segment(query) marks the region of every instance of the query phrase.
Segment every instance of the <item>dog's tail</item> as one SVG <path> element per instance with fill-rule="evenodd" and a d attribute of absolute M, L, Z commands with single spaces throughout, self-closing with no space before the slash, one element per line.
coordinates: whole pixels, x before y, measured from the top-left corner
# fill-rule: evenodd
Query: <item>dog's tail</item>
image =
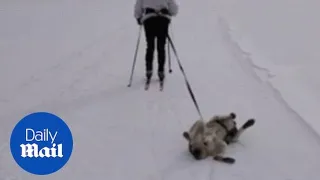
<path fill-rule="evenodd" d="M 217 155 L 217 156 L 214 157 L 214 160 L 221 162 L 223 162 L 229 164 L 234 164 L 235 163 L 235 159 L 231 157 L 225 157 Z"/>

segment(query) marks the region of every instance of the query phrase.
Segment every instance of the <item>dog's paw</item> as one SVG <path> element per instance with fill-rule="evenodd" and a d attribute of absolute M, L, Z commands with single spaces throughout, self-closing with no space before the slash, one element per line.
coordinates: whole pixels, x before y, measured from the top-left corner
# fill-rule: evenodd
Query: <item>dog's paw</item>
<path fill-rule="evenodd" d="M 223 162 L 229 164 L 234 164 L 235 163 L 235 159 L 230 157 L 227 157 L 215 156 L 213 159 L 217 161 Z"/>
<path fill-rule="evenodd" d="M 236 160 L 234 158 L 226 157 L 224 159 L 223 157 L 223 162 L 230 164 L 234 164 Z"/>
<path fill-rule="evenodd" d="M 254 125 L 255 123 L 255 119 L 249 119 L 243 126 L 244 130 L 245 129 Z"/>
<path fill-rule="evenodd" d="M 231 112 L 230 115 L 231 118 L 234 119 L 236 118 L 236 114 L 233 112 Z"/>

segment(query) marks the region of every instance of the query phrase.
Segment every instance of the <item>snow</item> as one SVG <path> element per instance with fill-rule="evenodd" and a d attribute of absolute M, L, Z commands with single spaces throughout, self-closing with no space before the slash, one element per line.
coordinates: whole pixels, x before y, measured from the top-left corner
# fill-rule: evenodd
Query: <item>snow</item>
<path fill-rule="evenodd" d="M 199 117 L 191 100 L 174 57 L 172 58 L 173 74 L 168 74 L 164 92 L 158 92 L 158 83 L 152 83 L 149 91 L 143 91 L 145 40 L 142 36 L 132 87 L 127 88 L 138 32 L 138 28 L 133 17 L 133 2 L 122 0 L 69 1 L 65 0 L 49 1 L 36 1 L 5 0 L 0 2 L 0 83 L 0 116 L 1 120 L 0 139 L 0 179 L 8 180 L 65 179 L 102 179 L 119 180 L 128 179 L 139 180 L 208 179 L 249 180 L 258 179 L 315 180 L 319 179 L 320 153 L 319 126 L 315 113 L 319 103 L 319 74 L 316 70 L 319 44 L 317 40 L 320 24 L 315 20 L 318 1 L 277 1 L 257 2 L 249 0 L 228 0 L 220 1 L 204 0 L 200 3 L 192 0 L 178 1 L 180 5 L 180 13 L 171 26 L 172 37 L 204 117 L 209 118 L 213 115 L 237 112 L 239 125 L 251 117 L 257 120 L 255 127 L 247 131 L 241 138 L 239 143 L 229 146 L 228 154 L 236 159 L 236 165 L 228 165 L 216 162 L 211 159 L 196 161 L 188 154 L 187 143 L 181 135 Z M 20 169 L 11 156 L 8 141 L 14 125 L 25 115 L 35 111 L 47 111 L 57 114 L 67 122 L 71 129 L 74 137 L 74 149 L 71 159 L 65 167 L 57 173 L 43 177 L 34 176 Z"/>
<path fill-rule="evenodd" d="M 318 69 L 319 63 L 320 53 L 319 49 L 320 45 L 320 39 L 318 33 L 320 30 L 320 22 L 315 19 L 319 14 L 318 7 L 320 6 L 320 2 L 316 0 L 311 0 L 303 1 L 299 0 L 289 1 L 285 0 L 275 1 L 233 0 L 218 0 L 219 14 L 227 21 L 232 38 L 241 49 L 248 57 L 263 81 L 267 82 L 280 93 L 285 103 L 311 127 L 316 133 L 320 134 L 320 123 L 317 118 L 320 105 L 320 81 Z"/>

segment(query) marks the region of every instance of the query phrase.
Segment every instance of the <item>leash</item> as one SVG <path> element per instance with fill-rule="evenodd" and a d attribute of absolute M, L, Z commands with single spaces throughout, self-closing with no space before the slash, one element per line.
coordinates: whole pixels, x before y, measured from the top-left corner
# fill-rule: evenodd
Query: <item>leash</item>
<path fill-rule="evenodd" d="M 184 76 L 185 82 L 189 93 L 197 110 L 199 115 L 202 120 L 204 120 L 204 119 L 200 110 L 199 106 L 197 102 L 194 94 L 192 90 L 189 82 L 186 76 L 186 74 L 184 70 L 180 60 L 178 56 L 178 54 L 175 47 L 169 34 L 167 36 L 170 44 L 175 55 L 180 69 Z"/>
<path fill-rule="evenodd" d="M 178 56 L 178 54 L 170 36 L 168 32 L 167 37 L 168 39 L 173 51 L 175 55 L 180 69 L 184 76 L 185 82 L 189 93 L 191 97 L 199 115 L 202 121 L 204 119 L 200 110 L 199 106 L 197 102 L 194 94 L 192 90 L 189 82 L 184 71 L 182 64 Z M 160 12 L 156 11 L 155 10 L 150 8 L 146 8 L 145 10 L 145 14 L 152 13 L 154 13 L 159 16 L 165 15 Z"/>

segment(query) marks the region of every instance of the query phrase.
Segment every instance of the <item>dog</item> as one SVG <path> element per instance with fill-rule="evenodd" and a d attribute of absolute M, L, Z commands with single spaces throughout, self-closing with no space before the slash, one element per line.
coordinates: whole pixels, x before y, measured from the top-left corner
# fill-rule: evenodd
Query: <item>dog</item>
<path fill-rule="evenodd" d="M 255 119 L 249 119 L 238 129 L 236 121 L 236 114 L 232 112 L 227 115 L 218 115 L 214 116 L 206 123 L 202 120 L 196 121 L 191 127 L 188 132 L 186 131 L 183 132 L 183 136 L 188 142 L 188 147 L 189 151 L 196 160 L 200 160 L 209 157 L 213 157 L 214 160 L 231 164 L 235 163 L 235 159 L 231 157 L 226 157 L 224 156 L 227 145 L 234 142 L 237 142 L 241 134 L 247 129 L 255 124 Z"/>

